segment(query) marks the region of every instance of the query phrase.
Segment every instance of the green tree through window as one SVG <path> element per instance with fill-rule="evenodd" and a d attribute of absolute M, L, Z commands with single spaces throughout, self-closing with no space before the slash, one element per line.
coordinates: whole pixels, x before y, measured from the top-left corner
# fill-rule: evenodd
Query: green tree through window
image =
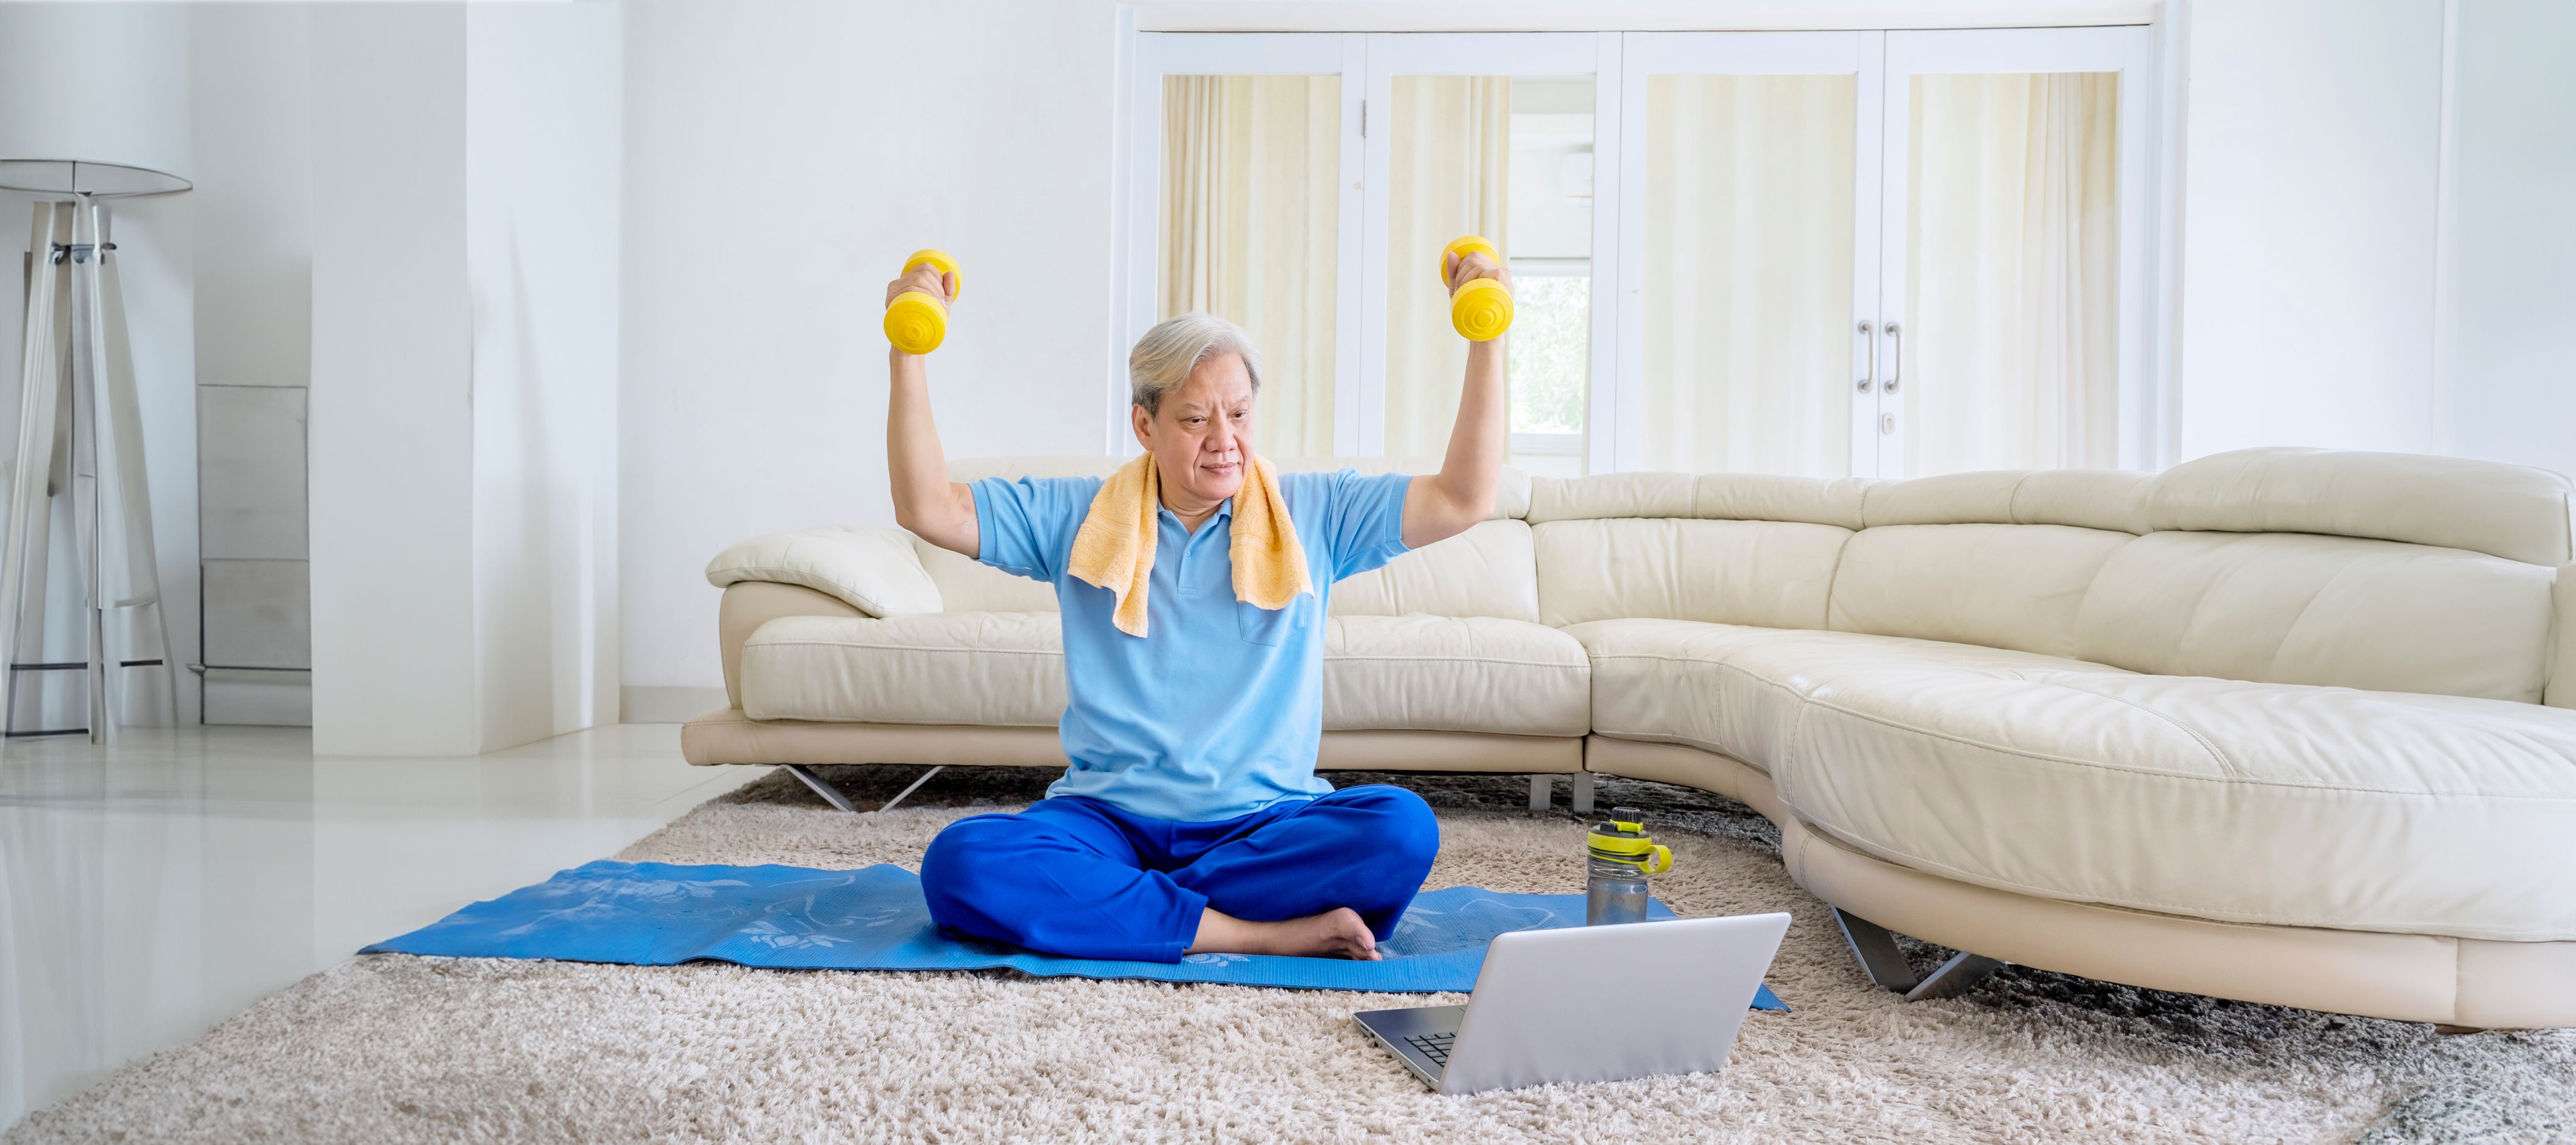
<path fill-rule="evenodd" d="M 1582 432 L 1590 349 L 1588 331 L 1590 277 L 1531 274 L 1515 276 L 1515 317 L 1510 336 L 1511 431 L 1521 433 L 1578 433 Z"/>

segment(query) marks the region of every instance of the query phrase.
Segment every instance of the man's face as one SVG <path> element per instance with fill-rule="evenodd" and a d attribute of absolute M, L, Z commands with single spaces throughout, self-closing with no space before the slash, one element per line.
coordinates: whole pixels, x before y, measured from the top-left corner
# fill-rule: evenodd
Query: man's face
<path fill-rule="evenodd" d="M 1202 361 L 1179 387 L 1163 395 L 1159 410 L 1149 416 L 1142 407 L 1130 407 L 1138 440 L 1155 459 L 1165 489 L 1185 490 L 1195 502 L 1210 503 L 1231 498 L 1240 489 L 1253 449 L 1250 435 L 1254 393 L 1241 357 L 1229 354 Z"/>

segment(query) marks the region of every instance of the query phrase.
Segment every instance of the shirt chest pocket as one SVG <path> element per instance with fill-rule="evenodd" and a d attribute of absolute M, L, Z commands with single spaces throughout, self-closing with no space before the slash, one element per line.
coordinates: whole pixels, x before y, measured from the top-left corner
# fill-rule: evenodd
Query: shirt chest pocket
<path fill-rule="evenodd" d="M 1245 642 L 1268 646 L 1278 646 L 1294 628 L 1299 610 L 1310 606 L 1310 599 L 1302 596 L 1280 610 L 1264 609 L 1247 602 L 1235 601 L 1239 637 Z"/>

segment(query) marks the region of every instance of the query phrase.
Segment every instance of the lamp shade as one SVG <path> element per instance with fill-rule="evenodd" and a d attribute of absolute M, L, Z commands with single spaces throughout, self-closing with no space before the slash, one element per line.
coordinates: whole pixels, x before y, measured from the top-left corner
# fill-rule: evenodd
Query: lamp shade
<path fill-rule="evenodd" d="M 55 194 L 133 195 L 185 189 L 192 162 L 189 104 L 189 13 L 179 4 L 0 3 L 0 150 L 0 189 Z"/>

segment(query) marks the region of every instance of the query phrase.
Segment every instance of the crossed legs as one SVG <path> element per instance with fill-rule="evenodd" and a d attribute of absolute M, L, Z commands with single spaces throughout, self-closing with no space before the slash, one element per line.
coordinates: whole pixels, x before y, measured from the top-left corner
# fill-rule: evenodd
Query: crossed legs
<path fill-rule="evenodd" d="M 1265 953 L 1373 958 L 1420 886 L 1439 847 L 1436 821 L 1418 796 L 1399 788 L 1371 784 L 1217 823 L 1174 823 L 1133 816 L 1093 799 L 1045 799 L 1019 814 L 977 816 L 953 823 L 934 840 L 922 863 L 922 880 L 932 917 L 943 927 L 1040 950 L 1080 957 L 1174 961 L 1190 953 Z"/>

